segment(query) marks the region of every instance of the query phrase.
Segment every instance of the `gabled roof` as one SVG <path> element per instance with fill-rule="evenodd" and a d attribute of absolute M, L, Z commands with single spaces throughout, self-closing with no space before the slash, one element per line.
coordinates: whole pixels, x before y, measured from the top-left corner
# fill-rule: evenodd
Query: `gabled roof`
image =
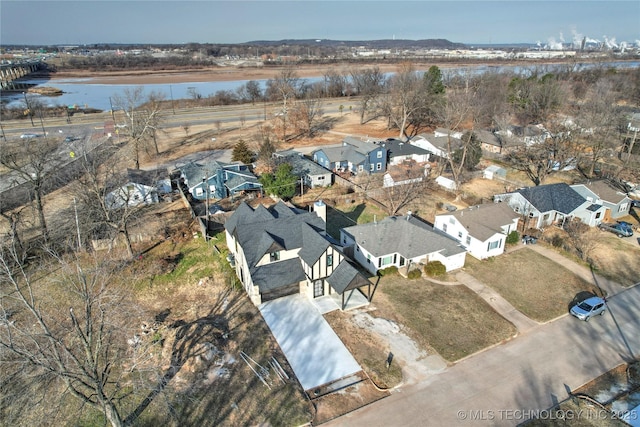
<path fill-rule="evenodd" d="M 329 284 L 338 294 L 342 294 L 346 291 L 352 290 L 370 284 L 369 280 L 360 273 L 350 262 L 343 260 L 334 270 L 333 272 L 326 280 Z"/>
<path fill-rule="evenodd" d="M 262 257 L 276 247 L 286 251 L 303 247 L 303 227 L 310 227 L 318 233 L 324 234 L 325 228 L 325 222 L 315 213 L 297 210 L 287 207 L 282 201 L 270 208 L 259 207 L 254 210 L 245 208 L 242 203 L 224 226 L 227 231 L 234 234 L 238 243 L 243 249 L 249 270 L 253 271 Z"/>
<path fill-rule="evenodd" d="M 348 145 L 344 146 L 334 147 L 326 147 L 317 151 L 322 151 L 327 157 L 330 162 L 333 163 L 343 161 L 347 161 L 353 164 L 360 164 L 365 160 L 366 156 L 353 148 L 355 147 Z"/>
<path fill-rule="evenodd" d="M 543 185 L 518 189 L 516 192 L 520 194 L 533 206 L 540 212 L 556 211 L 565 214 L 569 214 L 586 202 L 586 199 L 579 194 L 567 184 L 563 183 L 557 183 L 555 184 Z"/>
<path fill-rule="evenodd" d="M 230 176 L 225 183 L 226 187 L 231 190 L 242 186 L 246 184 L 251 184 L 252 187 L 263 187 L 256 176 L 248 172 L 230 172 L 229 175 Z"/>
<path fill-rule="evenodd" d="M 303 281 L 306 277 L 300 261 L 296 258 L 289 259 L 264 265 L 258 268 L 252 269 L 251 274 L 253 283 L 258 286 L 261 292 L 273 290 Z"/>
<path fill-rule="evenodd" d="M 330 242 L 324 238 L 314 229 L 306 224 L 301 224 L 302 238 L 302 247 L 298 254 L 298 255 L 306 264 L 310 266 L 314 265 L 319 258 L 326 250 L 330 246 Z"/>
<path fill-rule="evenodd" d="M 215 175 L 218 170 L 223 168 L 224 164 L 214 160 L 210 160 L 205 163 L 192 162 L 185 165 L 180 168 L 181 172 L 189 186 L 192 187 L 202 182 L 203 177 L 209 178 Z"/>
<path fill-rule="evenodd" d="M 293 174 L 299 177 L 309 176 L 324 175 L 332 172 L 300 154 L 295 152 L 291 153 L 292 150 L 287 150 L 287 152 L 277 153 L 276 154 L 279 159 L 291 165 Z"/>
<path fill-rule="evenodd" d="M 462 141 L 454 136 L 435 136 L 435 134 L 420 134 L 418 136 L 427 141 L 432 145 L 437 148 L 443 151 L 447 152 L 449 149 L 449 140 L 451 143 L 451 149 L 454 150 L 462 146 Z"/>
<path fill-rule="evenodd" d="M 515 212 L 505 203 L 490 203 L 481 205 L 473 206 L 466 209 L 460 210 L 448 214 L 438 215 L 441 216 L 453 216 L 466 228 L 469 234 L 480 241 L 484 241 L 490 238 L 497 233 L 503 233 L 502 227 L 512 224 L 514 220 L 519 218 L 519 215 Z"/>
<path fill-rule="evenodd" d="M 429 225 L 414 217 L 410 216 L 396 216 L 388 217 L 379 222 L 375 222 L 348 227 L 343 230 L 354 238 L 357 244 L 376 257 L 394 253 L 400 253 L 406 258 L 412 258 L 440 251 L 445 257 L 466 251 L 457 242 L 448 236 L 434 229 Z"/>
<path fill-rule="evenodd" d="M 484 129 L 478 129 L 473 131 L 481 143 L 495 146 L 499 147 L 503 145 L 500 140 L 494 133 Z"/>
<path fill-rule="evenodd" d="M 426 155 L 431 153 L 429 151 L 415 145 L 408 143 L 395 139 L 389 140 L 379 143 L 388 150 L 389 156 L 391 158 L 403 156 L 420 155 Z"/>
<path fill-rule="evenodd" d="M 169 178 L 169 175 L 167 169 L 159 169 L 149 170 L 131 169 L 127 169 L 127 175 L 129 182 L 140 184 L 148 186 L 155 186 L 158 181 L 164 180 Z"/>
<path fill-rule="evenodd" d="M 626 193 L 615 187 L 605 180 L 598 180 L 585 183 L 572 185 L 571 187 L 582 193 L 579 187 L 582 187 L 587 190 L 599 199 L 615 204 L 622 202 L 627 197 Z"/>

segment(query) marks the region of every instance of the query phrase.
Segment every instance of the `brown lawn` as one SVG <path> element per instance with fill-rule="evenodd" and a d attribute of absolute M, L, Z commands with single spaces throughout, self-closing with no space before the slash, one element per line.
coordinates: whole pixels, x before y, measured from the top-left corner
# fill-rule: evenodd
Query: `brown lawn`
<path fill-rule="evenodd" d="M 568 306 L 577 293 L 590 290 L 593 286 L 575 275 L 565 268 L 528 248 L 524 248 L 482 261 L 467 256 L 465 270 L 479 280 L 497 291 L 518 310 L 532 319 L 543 322 L 553 319 L 567 312 Z"/>

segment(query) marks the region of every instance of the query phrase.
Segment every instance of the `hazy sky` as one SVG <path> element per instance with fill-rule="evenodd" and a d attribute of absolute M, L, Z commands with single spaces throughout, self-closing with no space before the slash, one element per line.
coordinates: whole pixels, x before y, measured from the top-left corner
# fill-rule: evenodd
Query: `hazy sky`
<path fill-rule="evenodd" d="M 481 43 L 518 43 L 522 42 L 547 44 L 584 38 L 640 44 L 640 0 L 622 1 L 418 1 L 222 1 L 84 0 L 68 1 L 0 0 L 0 44 L 29 44 L 33 45 L 62 44 L 72 45 L 102 43 L 237 43 L 258 40 L 309 39 L 358 40 L 389 39 L 424 39 L 441 38 L 468 44 Z"/>

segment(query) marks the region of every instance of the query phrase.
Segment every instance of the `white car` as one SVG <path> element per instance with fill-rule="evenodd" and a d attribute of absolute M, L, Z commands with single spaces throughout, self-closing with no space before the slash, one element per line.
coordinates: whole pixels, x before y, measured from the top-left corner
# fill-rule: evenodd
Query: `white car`
<path fill-rule="evenodd" d="M 30 139 L 39 137 L 39 135 L 37 134 L 29 133 L 25 133 L 20 136 L 21 139 Z"/>

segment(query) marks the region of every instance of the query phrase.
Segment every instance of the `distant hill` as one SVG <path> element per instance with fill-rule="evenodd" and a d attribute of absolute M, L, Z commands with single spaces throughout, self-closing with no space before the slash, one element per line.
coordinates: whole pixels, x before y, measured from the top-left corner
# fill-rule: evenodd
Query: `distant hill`
<path fill-rule="evenodd" d="M 323 39 L 283 39 L 285 40 L 271 41 L 261 40 L 239 43 L 243 45 L 264 46 L 280 46 L 284 45 L 295 46 L 310 46 L 333 47 L 358 47 L 363 46 L 367 48 L 384 49 L 416 49 L 425 48 L 454 49 L 467 48 L 465 44 L 452 42 L 445 39 L 428 39 L 418 40 L 396 39 L 390 39 L 351 41 Z"/>

